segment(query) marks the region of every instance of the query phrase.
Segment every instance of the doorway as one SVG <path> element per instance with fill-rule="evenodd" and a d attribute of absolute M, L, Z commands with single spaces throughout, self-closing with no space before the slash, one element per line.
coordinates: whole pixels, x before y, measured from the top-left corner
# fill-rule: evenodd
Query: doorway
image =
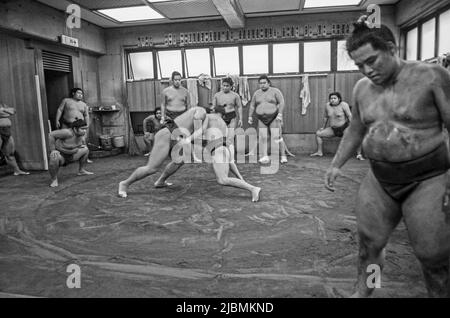
<path fill-rule="evenodd" d="M 48 70 L 44 70 L 45 84 L 47 100 L 48 118 L 50 122 L 49 130 L 53 130 L 57 129 L 55 119 L 56 121 L 56 116 L 57 110 L 59 106 L 63 99 L 70 96 L 70 86 L 71 73 L 67 73 L 59 71 Z"/>
<path fill-rule="evenodd" d="M 48 127 L 49 131 L 57 129 L 55 121 L 58 108 L 64 98 L 70 97 L 70 91 L 73 86 L 72 59 L 69 55 L 46 51 L 42 51 L 42 57 L 44 73 L 45 88 L 49 123 L 44 123 L 44 125 Z"/>

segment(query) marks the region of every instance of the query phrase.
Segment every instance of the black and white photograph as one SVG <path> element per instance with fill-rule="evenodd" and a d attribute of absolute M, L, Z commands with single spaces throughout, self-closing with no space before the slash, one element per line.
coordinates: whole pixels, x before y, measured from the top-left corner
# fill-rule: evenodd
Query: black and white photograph
<path fill-rule="evenodd" d="M 280 311 L 303 300 L 357 298 L 405 299 L 450 298 L 450 28 L 450 0 L 0 0 L 0 298 L 145 299 L 169 314 L 195 314 L 202 316 L 256 313 L 284 317 Z"/>

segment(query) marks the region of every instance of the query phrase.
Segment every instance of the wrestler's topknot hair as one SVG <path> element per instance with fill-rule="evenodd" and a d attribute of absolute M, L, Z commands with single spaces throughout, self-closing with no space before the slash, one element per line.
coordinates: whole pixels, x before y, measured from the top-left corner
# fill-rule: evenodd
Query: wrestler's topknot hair
<path fill-rule="evenodd" d="M 85 120 L 76 118 L 76 120 L 75 121 L 71 123 L 71 128 L 78 128 L 87 126 L 87 124 Z"/>
<path fill-rule="evenodd" d="M 338 92 L 333 92 L 329 94 L 329 100 L 330 100 L 332 96 L 336 96 L 339 100 L 339 102 L 342 102 L 342 97 L 340 93 Z"/>
<path fill-rule="evenodd" d="M 179 71 L 174 71 L 173 73 L 172 71 L 171 80 L 173 81 L 175 77 L 175 76 L 179 76 L 182 77 L 181 73 L 177 72 Z"/>
<path fill-rule="evenodd" d="M 231 86 L 235 85 L 234 84 L 233 80 L 229 77 L 227 77 L 222 80 L 223 83 L 227 83 Z"/>
<path fill-rule="evenodd" d="M 83 91 L 81 88 L 75 87 L 76 88 L 71 89 L 70 95 L 72 95 L 69 97 L 73 97 L 76 93 L 78 91 L 84 92 Z"/>
<path fill-rule="evenodd" d="M 364 45 L 370 43 L 375 50 L 388 51 L 390 48 L 388 44 L 390 41 L 396 46 L 396 41 L 394 35 L 390 29 L 386 25 L 382 25 L 379 27 L 369 27 L 368 23 L 363 15 L 356 23 L 353 23 L 354 29 L 350 36 L 346 39 L 346 45 L 348 53 L 352 52 Z"/>
<path fill-rule="evenodd" d="M 268 76 L 264 74 L 265 75 L 261 75 L 258 79 L 258 83 L 262 80 L 264 79 L 267 80 L 268 83 L 271 84 L 271 82 Z"/>

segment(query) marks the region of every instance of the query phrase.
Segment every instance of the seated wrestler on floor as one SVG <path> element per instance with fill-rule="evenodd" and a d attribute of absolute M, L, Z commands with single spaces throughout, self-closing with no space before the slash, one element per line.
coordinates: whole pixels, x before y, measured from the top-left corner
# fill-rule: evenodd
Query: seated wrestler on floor
<path fill-rule="evenodd" d="M 84 143 L 84 138 L 86 134 L 88 127 L 87 123 L 82 119 L 77 119 L 71 124 L 71 128 L 66 128 L 53 131 L 49 134 L 49 145 L 51 152 L 49 158 L 49 171 L 51 178 L 51 182 L 50 187 L 58 187 L 58 176 L 59 168 L 74 162 L 79 162 L 79 169 L 78 176 L 88 175 L 92 175 L 93 173 L 85 170 L 84 168 L 87 162 L 89 151 L 87 147 Z"/>
<path fill-rule="evenodd" d="M 311 157 L 323 157 L 323 138 L 328 138 L 337 137 L 341 138 L 344 136 L 344 132 L 348 127 L 352 119 L 352 115 L 350 107 L 347 103 L 343 101 L 340 92 L 334 92 L 329 95 L 329 102 L 326 106 L 324 116 L 324 123 L 323 128 L 319 129 L 316 133 L 317 148 L 317 152 L 311 154 Z M 361 160 L 363 159 L 359 149 L 357 158 Z M 330 122 L 330 127 L 326 127 L 328 122 Z"/>

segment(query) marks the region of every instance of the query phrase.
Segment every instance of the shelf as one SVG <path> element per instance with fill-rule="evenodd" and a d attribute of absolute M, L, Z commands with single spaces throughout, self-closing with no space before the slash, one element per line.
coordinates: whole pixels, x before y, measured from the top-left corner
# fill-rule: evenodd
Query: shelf
<path fill-rule="evenodd" d="M 92 112 L 117 112 L 121 111 L 119 109 L 113 110 L 105 110 L 93 109 Z"/>

